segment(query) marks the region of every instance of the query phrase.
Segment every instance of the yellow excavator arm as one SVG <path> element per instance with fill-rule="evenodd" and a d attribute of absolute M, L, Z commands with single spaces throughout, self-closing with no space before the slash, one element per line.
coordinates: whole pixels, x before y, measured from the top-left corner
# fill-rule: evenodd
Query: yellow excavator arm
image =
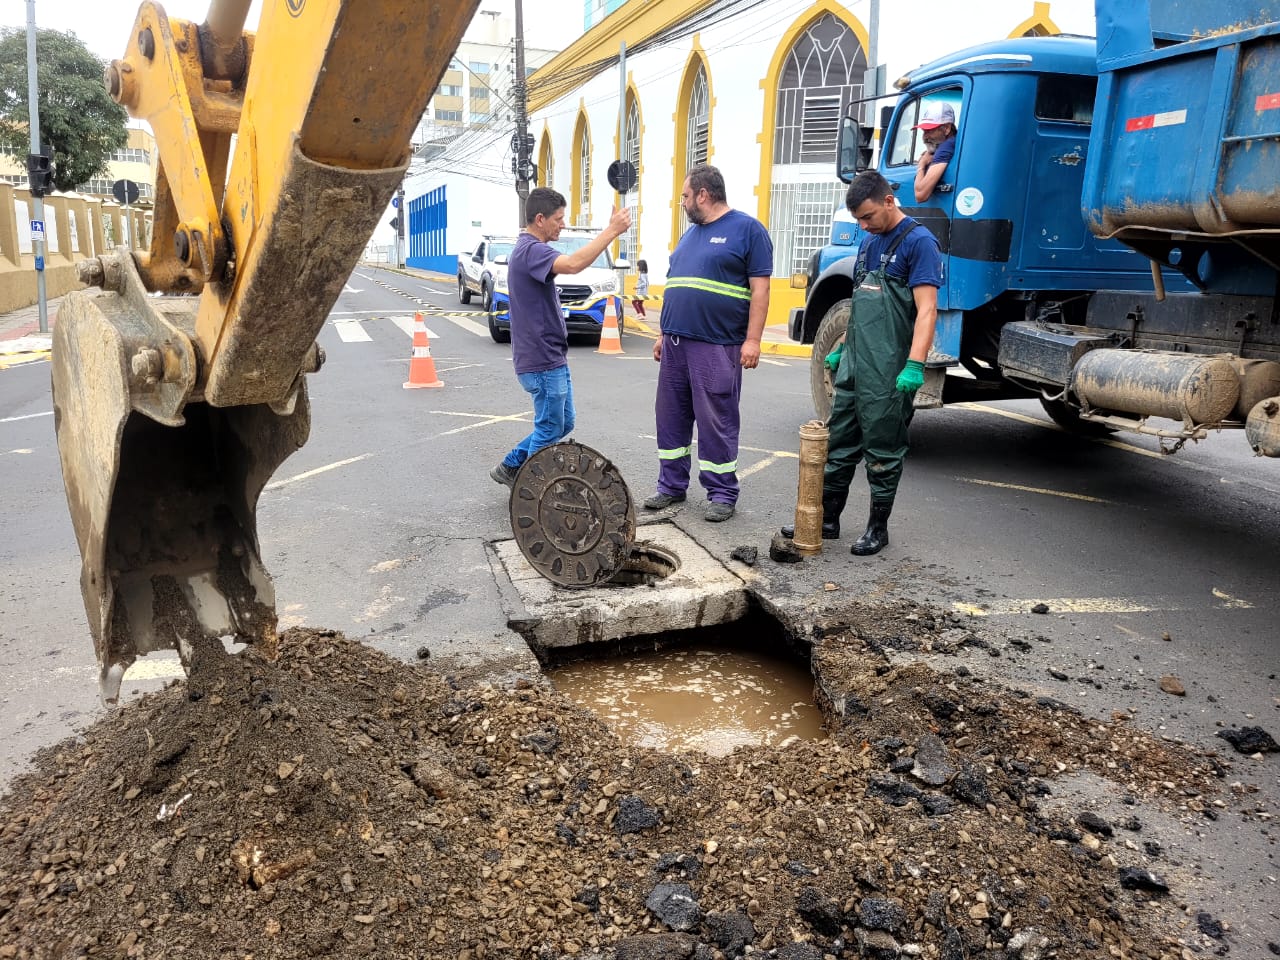
<path fill-rule="evenodd" d="M 65 296 L 56 318 L 53 353 L 55 423 L 67 497 L 82 558 L 81 588 L 101 670 L 102 697 L 114 702 L 125 670 L 140 654 L 174 647 L 186 661 L 196 638 L 226 636 L 270 646 L 276 631 L 274 590 L 260 557 L 256 526 L 257 497 L 280 463 L 306 441 L 311 423 L 304 379 L 324 362 L 316 337 L 407 168 L 412 134 L 479 0 L 266 0 L 257 34 L 243 32 L 249 0 L 213 0 L 205 24 L 169 19 L 157 2 L 142 3 L 124 57 L 107 68 L 106 84 L 115 99 L 153 128 L 160 160 L 149 252 L 118 252 L 80 264 L 81 280 L 102 290 Z M 155 292 L 198 296 L 153 298 Z"/>

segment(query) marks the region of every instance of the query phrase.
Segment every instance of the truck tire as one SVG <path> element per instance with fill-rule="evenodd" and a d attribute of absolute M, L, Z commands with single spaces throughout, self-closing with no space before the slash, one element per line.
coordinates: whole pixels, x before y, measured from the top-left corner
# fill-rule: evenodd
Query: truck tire
<path fill-rule="evenodd" d="M 509 343 L 511 338 L 510 332 L 509 328 L 505 329 L 499 327 L 496 322 L 496 315 L 492 312 L 487 313 L 488 326 L 491 337 L 495 343 Z"/>
<path fill-rule="evenodd" d="M 832 410 L 833 376 L 826 366 L 825 358 L 839 344 L 844 342 L 851 306 L 851 299 L 847 298 L 834 303 L 820 323 L 813 342 L 810 370 L 812 399 L 817 416 L 824 421 L 828 419 Z"/>
<path fill-rule="evenodd" d="M 470 303 L 472 295 L 466 284 L 465 276 L 460 272 L 458 275 L 458 298 L 461 304 L 466 305 Z"/>
<path fill-rule="evenodd" d="M 1094 422 L 1080 419 L 1076 409 L 1062 399 L 1051 399 L 1041 396 L 1040 402 L 1044 410 L 1054 422 L 1068 432 L 1083 437 L 1103 437 L 1115 432 L 1115 428 Z"/>
<path fill-rule="evenodd" d="M 493 307 L 493 294 L 491 285 L 489 281 L 485 279 L 482 283 L 481 301 L 482 309 L 487 312 L 492 311 Z"/>

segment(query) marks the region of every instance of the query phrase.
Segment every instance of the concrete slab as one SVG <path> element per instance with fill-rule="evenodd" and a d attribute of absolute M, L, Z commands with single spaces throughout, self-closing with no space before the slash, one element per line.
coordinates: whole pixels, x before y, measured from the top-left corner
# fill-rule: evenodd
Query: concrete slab
<path fill-rule="evenodd" d="M 538 574 L 525 559 L 514 539 L 490 543 L 490 556 L 496 578 L 511 585 L 511 590 L 500 590 L 509 627 L 522 635 L 540 658 L 552 650 L 732 622 L 746 615 L 749 604 L 746 584 L 674 524 L 658 523 L 639 527 L 638 542 L 646 542 L 679 558 L 679 567 L 672 574 L 651 584 L 636 586 L 606 586 L 574 591 L 555 585 Z"/>

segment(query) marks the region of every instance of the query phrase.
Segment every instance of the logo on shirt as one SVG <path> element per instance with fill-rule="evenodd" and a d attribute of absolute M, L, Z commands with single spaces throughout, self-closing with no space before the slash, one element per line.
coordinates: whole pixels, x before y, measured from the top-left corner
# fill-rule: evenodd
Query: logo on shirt
<path fill-rule="evenodd" d="M 716 244 L 723 244 L 727 242 L 727 237 L 713 237 L 709 239 L 709 243 Z"/>

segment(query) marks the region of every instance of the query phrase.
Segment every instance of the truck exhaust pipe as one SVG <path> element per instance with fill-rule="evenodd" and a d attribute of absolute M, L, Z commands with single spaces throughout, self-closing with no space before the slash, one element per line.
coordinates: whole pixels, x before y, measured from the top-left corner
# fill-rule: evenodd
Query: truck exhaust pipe
<path fill-rule="evenodd" d="M 1096 349 L 1085 353 L 1073 368 L 1069 389 L 1080 401 L 1086 413 L 1095 411 L 1115 412 L 1144 417 L 1158 417 L 1182 422 L 1187 428 L 1218 424 L 1231 418 L 1240 396 L 1241 380 L 1230 360 L 1224 358 L 1151 351 Z"/>

